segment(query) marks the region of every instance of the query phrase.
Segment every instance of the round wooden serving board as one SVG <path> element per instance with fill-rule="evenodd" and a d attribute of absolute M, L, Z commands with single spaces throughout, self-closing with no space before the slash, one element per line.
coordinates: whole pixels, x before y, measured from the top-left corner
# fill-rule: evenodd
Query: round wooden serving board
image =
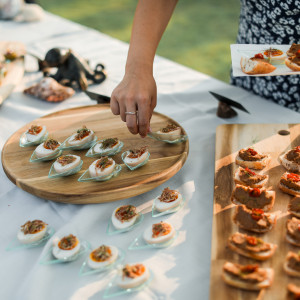
<path fill-rule="evenodd" d="M 2 163 L 5 173 L 12 182 L 22 189 L 36 196 L 58 202 L 81 204 L 106 202 L 119 200 L 135 196 L 148 191 L 158 186 L 173 176 L 180 170 L 187 158 L 189 146 L 188 141 L 177 144 L 169 144 L 157 141 L 147 137 L 143 139 L 138 136 L 129 133 L 125 123 L 120 120 L 119 116 L 114 116 L 107 105 L 99 105 L 87 106 L 64 110 L 47 115 L 28 124 L 17 131 L 7 141 L 2 150 Z M 33 163 L 28 162 L 35 147 L 20 148 L 19 139 L 22 133 L 28 130 L 32 124 L 41 125 L 46 125 L 50 136 L 62 142 L 74 132 L 83 125 L 95 131 L 96 136 L 100 139 L 111 137 L 118 137 L 124 144 L 123 150 L 112 158 L 122 166 L 122 170 L 118 176 L 106 182 L 78 182 L 77 180 L 96 158 L 85 157 L 87 150 L 75 151 L 64 151 L 63 154 L 75 154 L 81 156 L 83 163 L 82 171 L 71 176 L 52 179 L 48 178 L 48 173 L 53 161 Z M 144 145 L 149 145 L 150 158 L 147 164 L 138 169 L 131 171 L 124 165 L 121 159 L 121 153 L 132 148 L 139 148 Z M 152 131 L 156 131 L 171 122 L 180 125 L 165 115 L 154 112 L 151 122 Z"/>

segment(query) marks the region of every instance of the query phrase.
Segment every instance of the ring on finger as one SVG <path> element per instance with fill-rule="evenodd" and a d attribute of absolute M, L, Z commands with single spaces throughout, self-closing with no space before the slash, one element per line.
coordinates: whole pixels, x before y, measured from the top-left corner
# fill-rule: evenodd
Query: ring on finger
<path fill-rule="evenodd" d="M 129 111 L 124 113 L 126 114 L 124 115 L 137 115 L 138 112 L 136 111 L 133 112 Z"/>

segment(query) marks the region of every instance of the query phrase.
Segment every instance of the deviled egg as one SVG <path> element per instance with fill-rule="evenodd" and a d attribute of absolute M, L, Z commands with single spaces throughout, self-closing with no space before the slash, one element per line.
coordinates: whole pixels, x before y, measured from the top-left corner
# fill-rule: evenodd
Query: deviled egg
<path fill-rule="evenodd" d="M 172 190 L 167 187 L 167 188 L 164 189 L 161 195 L 157 197 L 154 201 L 154 206 L 157 211 L 162 212 L 176 207 L 181 203 L 182 199 L 182 195 L 176 190 Z"/>
<path fill-rule="evenodd" d="M 283 64 L 285 60 L 287 57 L 286 53 L 285 53 L 281 50 L 273 48 L 268 48 L 270 49 L 263 50 L 262 52 L 264 59 L 268 60 L 271 64 Z"/>
<path fill-rule="evenodd" d="M 81 146 L 87 143 L 92 141 L 94 137 L 94 132 L 86 127 L 87 126 L 83 126 L 80 130 L 79 128 L 76 133 L 72 134 L 70 138 L 68 140 L 68 144 L 71 146 Z"/>
<path fill-rule="evenodd" d="M 46 126 L 32 125 L 30 129 L 27 130 L 25 134 L 26 134 L 26 138 L 28 142 L 36 142 L 42 139 L 43 136 L 47 133 L 46 130 Z"/>
<path fill-rule="evenodd" d="M 129 166 L 134 167 L 140 164 L 145 161 L 148 157 L 149 154 L 147 146 L 144 146 L 139 149 L 135 149 L 127 151 L 127 155 L 124 158 L 124 163 L 128 165 Z"/>
<path fill-rule="evenodd" d="M 101 158 L 93 162 L 89 167 L 89 172 L 91 176 L 92 177 L 105 176 L 109 175 L 114 171 L 115 167 L 115 162 L 112 158 L 108 158 L 106 155 L 105 157 L 101 157 Z"/>
<path fill-rule="evenodd" d="M 80 251 L 80 242 L 77 238 L 77 237 L 71 234 L 67 236 L 66 236 L 61 239 L 57 238 L 53 239 L 53 244 L 52 253 L 55 258 L 60 259 L 70 259 Z"/>
<path fill-rule="evenodd" d="M 170 240 L 174 237 L 175 233 L 175 230 L 172 225 L 166 222 L 162 222 L 154 224 L 153 223 L 152 227 L 147 228 L 144 233 L 143 236 L 144 240 L 149 244 L 157 244 L 166 242 Z"/>
<path fill-rule="evenodd" d="M 78 156 L 74 155 L 63 155 L 57 158 L 57 159 L 53 165 L 53 167 L 57 173 L 63 173 L 75 168 L 80 164 L 81 160 L 82 159 Z"/>
<path fill-rule="evenodd" d="M 111 218 L 113 226 L 118 230 L 126 229 L 134 224 L 137 218 L 138 214 L 136 210 L 136 207 L 132 205 L 122 205 L 124 206 L 117 207 L 114 211 Z"/>
<path fill-rule="evenodd" d="M 47 231 L 47 224 L 44 222 L 40 220 L 34 220 L 32 221 L 28 221 L 23 225 L 21 227 L 17 235 L 17 238 L 21 243 L 26 244 L 36 242 L 42 239 L 45 235 Z"/>
<path fill-rule="evenodd" d="M 132 265 L 127 264 L 123 267 L 122 272 L 119 276 L 116 283 L 120 287 L 124 289 L 134 288 L 135 287 L 139 286 L 147 281 L 150 275 L 150 273 L 147 267 L 143 264 L 137 263 L 139 264 L 130 264 Z"/>
<path fill-rule="evenodd" d="M 115 150 L 119 147 L 121 143 L 118 139 L 119 138 L 108 138 L 101 141 L 95 145 L 93 150 L 94 150 L 95 153 L 99 153 L 99 154 L 103 153 L 107 153 L 107 152 Z"/>
<path fill-rule="evenodd" d="M 93 269 L 98 269 L 106 266 L 115 262 L 118 256 L 118 250 L 116 247 L 112 246 L 101 245 L 101 246 L 93 250 L 90 254 L 87 261 L 88 266 Z"/>
<path fill-rule="evenodd" d="M 176 140 L 181 133 L 181 127 L 178 126 L 174 124 L 168 124 L 166 127 L 162 128 L 158 131 L 156 132 L 159 136 L 160 134 L 160 138 L 166 140 Z"/>
<path fill-rule="evenodd" d="M 49 138 L 44 142 L 42 143 L 35 149 L 35 153 L 38 158 L 41 158 L 51 156 L 55 154 L 61 150 L 59 148 L 60 144 L 58 141 L 51 138 Z"/>

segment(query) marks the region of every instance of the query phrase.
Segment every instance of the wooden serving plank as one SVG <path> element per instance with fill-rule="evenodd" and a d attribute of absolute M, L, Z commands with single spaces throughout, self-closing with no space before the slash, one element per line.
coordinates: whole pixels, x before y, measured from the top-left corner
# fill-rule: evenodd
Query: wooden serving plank
<path fill-rule="evenodd" d="M 9 179 L 19 187 L 26 191 L 39 197 L 59 202 L 80 204 L 105 202 L 119 200 L 135 196 L 148 191 L 160 185 L 178 172 L 184 164 L 188 154 L 189 145 L 188 141 L 178 144 L 169 144 L 157 141 L 147 137 L 143 139 L 136 135 L 129 133 L 125 123 L 120 121 L 119 116 L 114 116 L 107 105 L 97 105 L 87 106 L 64 110 L 37 119 L 21 128 L 8 139 L 2 151 L 2 166 Z M 78 182 L 77 180 L 96 158 L 85 157 L 87 150 L 77 151 L 63 151 L 64 154 L 71 153 L 81 156 L 83 163 L 82 170 L 75 175 L 53 179 L 48 179 L 48 173 L 54 161 L 34 163 L 28 162 L 35 147 L 20 148 L 19 143 L 19 138 L 32 124 L 46 125 L 50 136 L 62 142 L 74 132 L 83 125 L 95 131 L 98 140 L 110 137 L 117 137 L 125 143 L 121 152 L 113 157 L 116 162 L 122 165 L 122 170 L 118 176 L 106 182 Z M 148 163 L 141 168 L 131 171 L 124 165 L 121 159 L 121 153 L 132 148 L 139 148 L 145 145 L 149 145 L 150 158 Z M 151 122 L 151 126 L 154 132 L 169 123 L 179 124 L 167 116 L 154 112 Z"/>
<path fill-rule="evenodd" d="M 283 264 L 288 251 L 298 252 L 300 249 L 289 244 L 285 241 L 286 227 L 286 222 L 290 217 L 287 208 L 289 202 L 293 197 L 281 192 L 278 187 L 278 183 L 281 176 L 286 170 L 280 164 L 278 157 L 289 149 L 300 145 L 300 124 L 234 124 L 230 125 L 222 125 L 217 128 L 216 137 L 215 170 L 214 197 L 213 215 L 210 282 L 210 300 L 221 299 L 244 300 L 261 299 L 286 299 L 287 292 L 286 289 L 288 283 L 294 283 L 300 285 L 300 280 L 287 276 L 283 269 Z M 272 158 L 270 165 L 263 171 L 270 176 L 267 187 L 271 187 L 276 193 L 276 197 L 274 206 L 271 212 L 280 211 L 276 226 L 268 233 L 257 235 L 262 238 L 267 242 L 276 243 L 278 247 L 273 257 L 264 262 L 258 262 L 261 267 L 273 267 L 275 274 L 274 281 L 271 287 L 260 292 L 254 292 L 242 290 L 226 285 L 221 278 L 222 268 L 225 261 L 244 264 L 252 264 L 258 261 L 243 257 L 231 251 L 227 246 L 227 240 L 234 233 L 238 231 L 245 233 L 247 232 L 239 229 L 232 220 L 235 206 L 231 203 L 230 198 L 234 185 L 233 175 L 238 166 L 235 163 L 235 158 L 239 150 L 251 146 L 260 152 L 269 153 Z M 286 135 L 281 135 L 277 133 L 282 130 L 290 132 Z M 256 235 L 251 233 L 247 234 Z"/>

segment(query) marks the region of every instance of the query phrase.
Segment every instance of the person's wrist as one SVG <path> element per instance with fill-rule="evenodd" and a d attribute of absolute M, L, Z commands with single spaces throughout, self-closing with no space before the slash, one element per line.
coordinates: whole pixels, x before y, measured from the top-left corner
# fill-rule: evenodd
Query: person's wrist
<path fill-rule="evenodd" d="M 125 68 L 125 74 L 135 74 L 137 75 L 142 74 L 146 75 L 147 74 L 153 76 L 153 63 L 151 62 L 136 60 L 132 60 L 134 61 L 127 61 Z"/>

